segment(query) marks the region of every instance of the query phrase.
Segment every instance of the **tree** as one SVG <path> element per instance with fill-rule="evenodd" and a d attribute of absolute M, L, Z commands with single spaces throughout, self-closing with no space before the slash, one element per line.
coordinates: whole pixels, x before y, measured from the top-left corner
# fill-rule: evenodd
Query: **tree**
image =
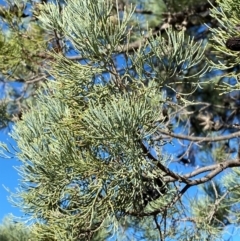
<path fill-rule="evenodd" d="M 0 107 L 1 112 L 0 119 L 0 128 L 6 127 L 10 122 L 14 122 L 21 118 L 22 112 L 27 110 L 27 103 L 29 99 L 34 99 L 34 94 L 36 90 L 49 76 L 44 68 L 49 68 L 48 62 L 52 59 L 45 50 L 46 48 L 50 51 L 66 52 L 66 48 L 61 43 L 62 33 L 56 33 L 56 31 L 46 31 L 42 28 L 40 23 L 37 18 L 40 12 L 40 5 L 47 2 L 47 0 L 36 1 L 28 0 L 6 0 L 6 6 L 0 6 L 0 12 L 1 30 L 0 39 L 1 57 L 4 61 L 0 64 L 1 78 L 1 89 L 2 93 Z M 162 13 L 168 5 L 168 10 L 173 12 L 179 10 L 181 5 L 186 5 L 186 1 L 182 0 L 177 4 L 173 1 L 165 1 L 165 3 L 161 1 L 132 1 L 138 2 L 140 8 L 135 12 L 145 20 L 141 23 L 143 26 L 148 22 L 150 26 L 157 30 L 160 23 L 165 21 L 171 25 L 175 25 L 179 26 L 185 19 L 189 20 L 187 26 L 191 25 L 192 21 L 189 17 L 187 11 L 170 14 L 171 13 L 163 14 L 165 19 L 162 18 Z M 190 13 L 206 11 L 207 7 L 200 5 L 200 8 L 190 9 Z M 125 1 L 121 1 L 118 5 L 122 8 L 126 5 Z M 187 2 L 190 6 L 197 2 L 192 0 Z M 68 46 L 68 51 L 73 51 L 74 49 Z M 205 1 L 199 1 L 203 4 Z M 138 46 L 137 40 L 135 45 Z"/>
<path fill-rule="evenodd" d="M 46 41 L 45 39 L 47 36 L 36 20 L 36 17 L 38 13 L 38 6 L 36 2 L 32 1 L 23 1 L 19 0 L 13 1 L 6 1 L 7 6 L 0 6 L 0 20 L 1 24 L 0 43 L 0 47 L 1 51 L 0 55 L 1 61 L 0 65 L 1 77 L 1 96 L 0 109 L 1 113 L 0 122 L 0 128 L 5 128 L 10 122 L 14 122 L 21 117 L 21 112 L 27 109 L 27 99 L 31 99 L 34 95 L 35 90 L 44 82 L 47 76 L 44 70 L 46 64 L 49 57 L 45 52 L 46 46 Z M 28 7 L 30 2 L 33 10 Z"/>
<path fill-rule="evenodd" d="M 19 150 L 15 154 L 23 164 L 18 170 L 22 177 L 20 190 L 15 194 L 16 204 L 35 222 L 32 227 L 32 232 L 36 234 L 36 240 L 102 240 L 119 234 L 122 240 L 127 239 L 131 228 L 138 230 L 137 234 L 150 240 L 213 240 L 219 238 L 229 225 L 238 225 L 239 219 L 238 209 L 239 193 L 239 163 L 238 150 L 232 150 L 232 138 L 238 147 L 239 127 L 236 121 L 238 117 L 237 95 L 228 94 L 231 90 L 238 91 L 238 82 L 234 85 L 219 78 L 209 81 L 201 79 L 211 66 L 224 70 L 226 75 L 237 77 L 238 52 L 234 52 L 238 44 L 238 24 L 240 4 L 235 0 L 227 1 L 218 1 L 220 8 L 211 7 L 211 15 L 219 24 L 217 28 L 211 28 L 213 46 L 205 45 L 201 42 L 188 37 L 184 30 L 177 31 L 170 28 L 155 32 L 136 20 L 135 15 L 139 9 L 130 7 L 124 9 L 120 3 L 88 0 L 82 1 L 68 0 L 64 5 L 50 3 L 39 6 L 39 18 L 46 32 L 54 32 L 62 37 L 59 41 L 66 51 L 47 52 L 51 60 L 46 71 L 53 79 L 45 83 L 37 93 L 34 102 L 28 101 L 28 110 L 23 113 L 22 120 L 16 123 L 12 136 L 17 142 Z M 166 148 L 178 142 L 182 149 L 172 158 Z M 188 172 L 178 171 L 173 162 L 178 160 L 180 163 L 194 167 Z M 193 187 L 203 185 L 200 197 L 191 191 Z M 78 55 L 73 57 L 66 56 L 68 48 L 74 48 Z M 217 51 L 217 58 L 210 53 L 213 48 Z M 207 93 L 212 95 L 213 99 L 206 97 Z"/>
<path fill-rule="evenodd" d="M 30 236 L 30 231 L 25 227 L 19 223 L 15 224 L 12 224 L 9 218 L 5 218 L 3 222 L 4 223 L 0 225 L 0 240 L 3 241 L 29 241 L 32 236 L 31 234 Z"/>

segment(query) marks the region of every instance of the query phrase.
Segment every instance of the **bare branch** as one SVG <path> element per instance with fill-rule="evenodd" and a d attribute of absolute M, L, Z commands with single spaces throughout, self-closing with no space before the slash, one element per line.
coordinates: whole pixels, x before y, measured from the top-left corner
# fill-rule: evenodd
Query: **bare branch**
<path fill-rule="evenodd" d="M 160 225 L 159 224 L 157 219 L 157 215 L 154 215 L 154 221 L 156 225 L 156 229 L 157 228 L 159 232 L 160 240 L 165 240 L 163 238 L 163 234 L 162 234 Z"/>
<path fill-rule="evenodd" d="M 169 182 L 178 181 L 183 182 L 192 186 L 195 185 L 206 182 L 210 180 L 215 176 L 225 169 L 227 168 L 234 167 L 240 167 L 240 163 L 239 160 L 234 160 L 232 161 L 226 161 L 208 166 L 200 168 L 188 174 L 181 176 L 181 179 L 174 179 L 173 176 L 169 177 L 164 177 L 164 182 L 171 183 Z M 190 180 L 188 179 L 198 175 L 209 171 L 213 171 L 209 173 L 209 174 L 202 178 L 195 180 Z"/>
<path fill-rule="evenodd" d="M 214 142 L 226 140 L 232 139 L 240 136 L 240 131 L 227 135 L 223 136 L 211 137 L 200 137 L 185 135 L 180 134 L 176 134 L 170 131 L 165 131 L 167 130 L 160 129 L 159 132 L 165 135 L 175 138 L 192 141 L 197 142 Z M 153 141 L 158 141 L 162 139 L 162 135 L 155 136 L 157 137 L 152 138 Z"/>

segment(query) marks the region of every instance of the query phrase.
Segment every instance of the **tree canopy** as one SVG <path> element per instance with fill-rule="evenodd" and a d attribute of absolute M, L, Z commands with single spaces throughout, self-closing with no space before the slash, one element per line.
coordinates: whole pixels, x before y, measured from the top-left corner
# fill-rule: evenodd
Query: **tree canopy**
<path fill-rule="evenodd" d="M 28 241 L 34 236 L 30 235 L 30 230 L 26 228 L 26 226 L 21 223 L 17 223 L 13 224 L 10 216 L 9 218 L 5 218 L 3 222 L 0 226 L 0 240 L 3 241 Z"/>
<path fill-rule="evenodd" d="M 1 35 L 1 54 L 6 56 L 0 66 L 5 84 L 6 79 L 23 83 L 23 92 L 16 94 L 13 87 L 2 101 L 2 124 L 16 120 L 11 136 L 17 142 L 18 148 L 13 154 L 22 163 L 18 169 L 21 179 L 18 191 L 12 194 L 12 202 L 23 210 L 29 223 L 34 240 L 192 240 L 215 240 L 224 239 L 224 233 L 229 232 L 229 227 L 238 227 L 240 215 L 238 211 L 240 194 L 239 189 L 240 162 L 239 147 L 239 51 L 240 42 L 239 31 L 240 3 L 236 0 L 209 2 L 183 10 L 172 1 L 153 3 L 163 11 L 158 15 L 147 1 L 138 1 L 72 0 L 40 3 L 16 0 L 9 3 L 8 8 L 1 8 L 0 15 L 7 25 Z M 11 151 L 2 143 L 3 150 Z M 33 10 L 27 10 L 30 2 Z M 196 29 L 204 29 L 197 33 Z"/>

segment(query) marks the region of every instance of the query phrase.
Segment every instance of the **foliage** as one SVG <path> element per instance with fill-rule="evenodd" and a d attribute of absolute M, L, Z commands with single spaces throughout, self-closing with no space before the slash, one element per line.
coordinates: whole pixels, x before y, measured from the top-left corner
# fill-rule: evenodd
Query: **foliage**
<path fill-rule="evenodd" d="M 47 46 L 46 42 L 51 43 L 49 39 L 52 35 L 46 35 L 46 33 L 40 26 L 38 21 L 35 21 L 38 11 L 37 3 L 27 0 L 6 1 L 6 7 L 0 5 L 0 24 L 2 31 L 0 34 L 0 47 L 1 51 L 0 55 L 1 61 L 0 65 L 1 77 L 1 98 L 0 107 L 5 110 L 5 114 L 1 117 L 0 128 L 6 127 L 10 121 L 15 121 L 21 117 L 21 113 L 28 108 L 27 103 L 28 100 L 32 99 L 35 91 L 47 77 L 44 68 L 47 68 L 48 56 L 45 51 Z M 30 1 L 32 5 L 32 9 L 29 6 Z"/>
<path fill-rule="evenodd" d="M 3 222 L 0 226 L 0 240 L 3 241 L 28 241 L 34 236 L 30 235 L 30 231 L 23 225 L 19 223 L 11 223 L 10 219 L 9 218 L 5 218 Z"/>
<path fill-rule="evenodd" d="M 22 75 L 26 78 L 34 73 L 48 79 L 35 94 L 35 100 L 29 99 L 24 113 L 14 127 L 12 136 L 17 142 L 19 151 L 14 153 L 22 163 L 18 170 L 21 175 L 21 182 L 18 192 L 12 195 L 12 201 L 24 211 L 33 223 L 31 231 L 36 240 L 126 240 L 130 238 L 138 240 L 216 240 L 222 237 L 230 225 L 238 226 L 239 218 L 238 206 L 239 198 L 239 154 L 238 148 L 239 126 L 236 121 L 239 117 L 238 98 L 227 92 L 238 89 L 238 72 L 234 69 L 238 63 L 238 52 L 233 52 L 225 43 L 237 34 L 236 25 L 240 15 L 238 1 L 218 1 L 219 7 L 212 6 L 211 15 L 219 23 L 211 28 L 212 46 L 189 36 L 185 28 L 176 29 L 172 27 L 167 28 L 149 29 L 138 18 L 139 5 L 134 7 L 124 2 L 115 2 L 103 0 L 87 0 L 83 1 L 69 0 L 62 4 L 62 2 L 42 4 L 35 6 L 36 24 L 33 30 L 18 30 L 18 35 L 11 34 L 7 41 L 2 41 L 1 47 L 10 57 L 0 67 L 4 75 L 11 69 L 16 68 L 11 74 L 12 79 Z M 28 52 L 25 56 L 36 55 L 38 45 L 41 51 L 44 49 L 44 36 L 56 36 L 44 54 L 48 59 L 41 60 L 42 53 L 29 61 L 25 60 L 21 53 L 26 47 Z M 217 78 L 213 81 L 205 78 L 210 71 L 210 67 L 226 70 L 225 76 L 235 77 L 236 84 L 232 85 L 229 79 Z M 24 6 L 19 4 L 13 5 L 18 7 L 17 18 L 13 18 L 11 6 L 2 16 L 9 23 L 22 19 Z M 18 36 L 36 34 L 36 42 L 29 37 L 19 45 Z M 26 69 L 20 70 L 23 62 L 32 67 L 30 72 Z M 176 162 L 190 166 L 190 170 L 179 166 Z M 198 195 L 193 186 L 202 187 Z M 76 54 L 72 57 L 68 54 L 73 48 Z M 180 153 L 175 152 L 174 145 L 180 147 Z M 216 56 L 209 54 L 214 47 Z M 45 67 L 37 69 L 40 63 Z M 231 147 L 234 140 L 235 150 Z"/>

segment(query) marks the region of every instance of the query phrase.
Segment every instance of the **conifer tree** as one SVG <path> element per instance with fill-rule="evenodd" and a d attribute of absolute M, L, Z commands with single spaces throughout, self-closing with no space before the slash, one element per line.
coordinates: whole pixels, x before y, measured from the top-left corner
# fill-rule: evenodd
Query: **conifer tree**
<path fill-rule="evenodd" d="M 10 217 L 6 217 L 3 222 L 0 226 L 0 240 L 3 241 L 28 241 L 34 236 L 30 235 L 30 230 L 25 226 L 19 223 L 17 223 L 13 224 Z"/>
<path fill-rule="evenodd" d="M 239 162 L 238 150 L 231 151 L 231 139 L 235 140 L 236 147 L 240 135 L 239 126 L 236 121 L 238 108 L 231 98 L 237 97 L 226 93 L 238 90 L 238 74 L 234 68 L 238 63 L 238 24 L 240 5 L 237 0 L 218 0 L 219 7 L 212 6 L 211 15 L 219 23 L 217 28 L 209 28 L 212 33 L 212 46 L 207 45 L 188 36 L 183 28 L 177 31 L 171 28 L 167 29 L 164 34 L 159 30 L 156 34 L 136 20 L 136 7 L 123 8 L 116 2 L 101 0 L 69 0 L 64 3 L 48 3 L 40 6 L 38 18 L 46 32 L 54 32 L 61 37 L 61 46 L 75 49 L 77 56 L 68 56 L 61 51 L 47 52 L 51 57 L 46 70 L 51 78 L 38 90 L 35 100 L 28 103 L 28 110 L 23 113 L 22 120 L 16 123 L 12 135 L 19 147 L 15 154 L 22 163 L 18 170 L 22 179 L 18 192 L 12 195 L 13 200 L 28 216 L 33 222 L 32 231 L 37 240 L 104 240 L 108 238 L 124 240 L 130 237 L 133 229 L 135 239 L 162 240 L 216 240 L 221 237 L 229 225 L 238 225 L 239 219 L 238 209 L 239 195 Z M 236 84 L 227 83 L 222 80 L 203 81 L 202 78 L 210 71 L 210 67 L 225 70 L 225 74 L 235 78 Z M 182 163 L 192 165 L 192 170 L 188 172 L 178 171 L 172 163 L 177 157 Z M 184 151 L 179 155 L 172 156 L 165 148 L 177 143 L 178 140 Z M 208 103 L 204 102 L 203 88 L 215 90 L 211 94 L 218 97 Z M 218 55 L 215 61 L 206 54 L 214 49 Z M 195 186 L 202 187 L 201 196 L 193 191 Z M 232 112 L 221 119 L 223 110 Z M 220 105 L 221 101 L 229 104 L 227 110 L 225 104 Z"/>

